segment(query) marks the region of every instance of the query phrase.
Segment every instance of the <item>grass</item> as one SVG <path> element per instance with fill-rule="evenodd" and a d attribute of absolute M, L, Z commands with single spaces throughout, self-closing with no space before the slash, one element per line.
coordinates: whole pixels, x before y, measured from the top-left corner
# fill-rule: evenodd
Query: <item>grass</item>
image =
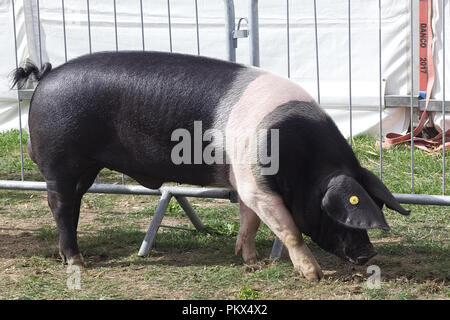
<path fill-rule="evenodd" d="M 240 300 L 254 300 L 259 298 L 259 294 L 258 291 L 256 291 L 244 285 L 242 285 L 241 290 L 236 294 L 236 298 Z"/>
<path fill-rule="evenodd" d="M 412 171 L 411 168 L 411 153 L 410 148 L 404 145 L 400 145 L 383 152 L 383 164 L 382 169 L 383 181 L 392 192 L 401 193 L 411 193 L 411 179 L 414 179 L 414 192 L 418 194 L 442 194 L 442 179 L 443 177 L 442 152 L 437 152 L 429 153 L 415 148 L 413 154 L 414 166 Z M 380 158 L 379 147 L 376 146 L 374 139 L 366 136 L 357 136 L 354 141 L 354 151 L 363 166 L 371 170 L 379 176 L 380 172 Z M 445 193 L 450 194 L 450 152 L 447 151 L 445 157 L 446 177 L 445 175 L 446 186 Z"/>
<path fill-rule="evenodd" d="M 269 256 L 274 236 L 266 226 L 262 225 L 255 241 L 261 259 L 255 266 L 244 265 L 240 256 L 234 256 L 234 247 L 239 226 L 238 205 L 215 199 L 188 199 L 210 232 L 201 233 L 164 227 L 160 229 L 150 255 L 142 258 L 136 255 L 159 199 L 151 196 L 87 194 L 83 200 L 78 231 L 79 245 L 88 266 L 81 271 L 81 290 L 70 290 L 66 284 L 69 276 L 59 257 L 57 242 L 58 232 L 47 204 L 45 192 L 34 192 L 0 190 L 0 299 L 236 299 L 240 300 L 267 299 L 449 299 L 450 255 L 449 211 L 447 207 L 406 205 L 413 213 L 407 218 L 389 210 L 384 210 L 392 231 L 370 230 L 370 236 L 379 255 L 370 263 L 381 267 L 381 289 L 370 289 L 366 286 L 367 266 L 353 266 L 326 252 L 306 238 L 308 245 L 324 271 L 326 277 L 319 283 L 311 283 L 297 275 L 288 259 L 270 260 Z M 383 153 L 383 180 L 393 192 L 410 193 L 410 148 L 398 146 Z M 415 150 L 414 186 L 416 193 L 442 194 L 442 157 L 440 153 L 431 154 Z M 17 130 L 0 133 L 0 179 L 20 179 L 20 159 L 19 136 Z M 356 137 L 354 143 L 355 152 L 363 165 L 377 173 L 379 154 L 374 139 L 367 137 Z M 178 204 L 172 199 L 162 225 L 194 229 Z M 39 170 L 24 153 L 24 175 L 27 180 L 42 180 Z M 99 178 L 102 183 L 121 183 L 121 174 L 104 169 Z M 24 147 L 27 137 L 25 133 L 23 139 Z M 450 154 L 446 157 L 448 169 Z M 128 183 L 134 182 L 126 177 Z"/>

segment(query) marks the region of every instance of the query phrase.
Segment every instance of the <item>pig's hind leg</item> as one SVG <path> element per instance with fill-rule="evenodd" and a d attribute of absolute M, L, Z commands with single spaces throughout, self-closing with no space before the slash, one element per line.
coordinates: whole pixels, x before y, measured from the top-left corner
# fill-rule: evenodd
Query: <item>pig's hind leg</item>
<path fill-rule="evenodd" d="M 50 173 L 44 174 L 47 184 L 48 202 L 52 212 L 59 231 L 59 252 L 65 264 L 83 266 L 83 259 L 79 251 L 77 240 L 77 227 L 78 223 L 81 199 L 84 194 L 92 184 L 96 176 L 100 169 L 98 166 L 94 168 L 86 169 L 82 174 L 74 175 L 74 170 L 58 170 L 56 174 Z M 67 174 L 68 172 L 72 172 L 72 174 Z M 60 174 L 60 172 L 66 173 Z"/>
<path fill-rule="evenodd" d="M 255 245 L 255 237 L 259 226 L 261 221 L 254 211 L 245 205 L 244 202 L 240 201 L 240 222 L 241 222 L 238 236 L 235 249 L 236 256 L 242 249 L 242 255 L 243 259 L 246 264 L 256 264 L 258 256 Z"/>
<path fill-rule="evenodd" d="M 76 232 L 77 230 L 80 212 L 81 202 L 83 196 L 92 185 L 101 169 L 101 167 L 95 166 L 85 171 L 81 177 L 78 180 L 75 193 L 75 200 L 73 214 L 73 220 L 75 231 Z"/>

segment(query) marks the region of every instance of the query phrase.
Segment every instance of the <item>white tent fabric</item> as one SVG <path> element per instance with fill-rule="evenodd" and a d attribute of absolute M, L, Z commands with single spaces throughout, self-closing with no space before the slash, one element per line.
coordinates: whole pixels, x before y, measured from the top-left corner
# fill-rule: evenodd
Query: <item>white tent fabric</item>
<path fill-rule="evenodd" d="M 36 0 L 15 0 L 18 64 L 30 58 L 36 63 L 49 61 L 55 66 L 65 62 L 67 51 L 67 60 L 89 52 L 87 1 L 64 0 L 66 46 L 65 51 L 61 1 L 39 0 L 40 30 L 38 24 L 38 13 Z M 348 136 L 350 131 L 349 94 L 349 51 L 347 1 L 321 0 L 317 2 L 320 96 L 321 104 L 333 118 L 344 135 Z M 380 84 L 378 34 L 378 0 L 353 0 L 351 4 L 352 56 L 352 69 L 353 134 L 364 132 L 377 135 L 379 126 Z M 410 16 L 409 1 L 382 1 L 382 94 L 410 95 Z M 170 0 L 171 34 L 169 35 L 167 0 L 143 0 L 143 6 L 145 50 L 169 51 L 172 36 L 172 51 L 197 54 L 197 43 L 194 0 Z M 304 1 L 290 1 L 290 77 L 317 98 L 314 16 L 314 0 Z M 259 0 L 261 68 L 286 76 L 288 69 L 286 17 L 286 3 L 282 1 Z M 0 0 L 0 40 L 4 49 L 0 58 L 0 131 L 18 127 L 17 92 L 9 89 L 7 77 L 16 64 L 15 58 L 12 4 L 10 0 Z M 222 0 L 198 0 L 200 54 L 225 59 L 224 5 Z M 92 51 L 116 50 L 113 0 L 90 0 L 91 45 Z M 119 50 L 142 50 L 140 0 L 117 0 L 117 44 Z M 383 132 L 405 132 L 409 123 L 409 110 L 402 108 L 382 110 Z M 437 98 L 441 97 L 442 40 L 438 33 L 435 40 L 437 80 L 433 95 Z M 238 62 L 249 63 L 248 41 L 240 38 L 237 53 Z M 236 18 L 247 16 L 247 1 L 235 1 Z M 441 6 L 435 5 L 434 27 L 439 28 Z M 26 103 L 22 103 L 22 124 L 26 128 L 28 111 Z"/>

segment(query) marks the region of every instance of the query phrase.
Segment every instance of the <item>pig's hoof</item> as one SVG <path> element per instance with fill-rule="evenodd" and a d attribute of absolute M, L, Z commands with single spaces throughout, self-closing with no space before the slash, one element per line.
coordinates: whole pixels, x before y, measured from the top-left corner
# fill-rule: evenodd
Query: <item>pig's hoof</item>
<path fill-rule="evenodd" d="M 78 254 L 68 259 L 67 262 L 68 266 L 72 266 L 85 267 L 85 263 L 83 258 L 81 254 Z"/>
<path fill-rule="evenodd" d="M 237 244 L 236 242 L 235 252 L 236 256 L 242 249 L 242 257 L 245 264 L 249 265 L 256 264 L 258 261 L 258 254 L 254 246 L 244 246 L 244 244 L 238 239 Z"/>
<path fill-rule="evenodd" d="M 319 269 L 306 273 L 304 273 L 305 278 L 311 281 L 318 281 L 323 278 L 323 272 Z"/>
<path fill-rule="evenodd" d="M 313 281 L 318 281 L 323 278 L 323 273 L 320 268 L 320 267 L 312 265 L 307 266 L 302 268 L 298 267 L 296 269 L 300 276 L 304 277 L 308 280 Z"/>
<path fill-rule="evenodd" d="M 253 256 L 255 257 L 245 258 L 244 259 L 244 263 L 247 265 L 253 265 L 257 264 L 258 260 L 257 256 Z"/>
<path fill-rule="evenodd" d="M 59 254 L 61 258 L 64 265 L 68 264 L 67 263 L 67 260 L 65 255 L 60 251 Z"/>
<path fill-rule="evenodd" d="M 256 263 L 255 264 L 249 265 L 244 265 L 245 267 L 245 271 L 250 272 L 254 272 L 259 271 L 263 269 L 264 269 L 264 265 Z"/>
<path fill-rule="evenodd" d="M 302 274 L 304 273 L 299 269 L 301 268 L 295 268 L 296 272 L 299 274 L 300 278 L 306 277 Z"/>
<path fill-rule="evenodd" d="M 245 253 L 245 250 L 243 253 L 243 259 L 245 264 L 250 265 L 256 264 L 258 261 L 258 255 L 256 251 L 254 251 L 251 253 Z"/>

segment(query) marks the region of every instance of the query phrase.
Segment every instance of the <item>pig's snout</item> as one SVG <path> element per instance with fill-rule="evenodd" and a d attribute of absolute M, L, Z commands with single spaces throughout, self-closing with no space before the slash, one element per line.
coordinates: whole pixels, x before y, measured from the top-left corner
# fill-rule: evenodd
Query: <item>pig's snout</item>
<path fill-rule="evenodd" d="M 377 254 L 374 250 L 373 252 L 367 255 L 362 255 L 358 257 L 357 257 L 355 261 L 350 261 L 353 263 L 357 265 L 363 265 L 367 263 L 370 259 L 377 255 Z"/>
<path fill-rule="evenodd" d="M 346 259 L 350 262 L 357 265 L 363 265 L 365 264 L 377 254 L 372 245 L 373 244 L 368 244 L 355 250 L 348 250 L 344 249 L 344 254 Z"/>

